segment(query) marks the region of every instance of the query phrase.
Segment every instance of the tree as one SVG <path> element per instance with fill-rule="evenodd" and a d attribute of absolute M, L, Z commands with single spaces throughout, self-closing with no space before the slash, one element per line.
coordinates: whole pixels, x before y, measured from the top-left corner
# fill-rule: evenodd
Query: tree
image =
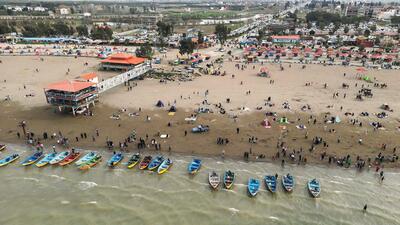
<path fill-rule="evenodd" d="M 349 28 L 350 27 L 346 26 L 344 28 L 344 32 L 346 35 L 349 31 Z"/>
<path fill-rule="evenodd" d="M 79 36 L 82 36 L 87 37 L 88 35 L 88 27 L 85 25 L 80 25 L 76 27 L 76 30 Z"/>
<path fill-rule="evenodd" d="M 369 37 L 371 32 L 369 29 L 367 29 L 364 31 L 364 35 L 365 37 Z"/>
<path fill-rule="evenodd" d="M 311 35 L 315 35 L 315 31 L 314 30 L 310 30 L 309 33 Z"/>
<path fill-rule="evenodd" d="M 228 37 L 229 32 L 230 34 L 230 29 L 226 26 L 222 24 L 217 24 L 215 28 L 215 33 L 222 47 L 223 43 L 224 44 Z"/>
<path fill-rule="evenodd" d="M 68 26 L 68 25 L 61 21 L 59 21 L 53 25 L 53 29 L 54 29 L 56 35 L 72 35 L 74 33 L 74 29 L 73 28 Z M 40 29 L 40 26 L 39 27 Z"/>
<path fill-rule="evenodd" d="M 189 55 L 193 53 L 194 49 L 194 44 L 190 38 L 182 38 L 179 43 L 179 53 L 182 55 L 186 54 Z"/>
<path fill-rule="evenodd" d="M 199 30 L 197 37 L 198 35 L 198 44 L 200 45 L 204 43 L 204 36 L 202 32 L 200 31 Z"/>
<path fill-rule="evenodd" d="M 375 32 L 377 30 L 377 26 L 375 24 L 369 27 L 369 29 L 373 32 Z"/>
<path fill-rule="evenodd" d="M 148 44 L 140 46 L 140 48 L 137 48 L 135 52 L 136 56 L 139 57 L 151 59 L 153 55 L 153 51 L 150 45 Z"/>
<path fill-rule="evenodd" d="M 173 25 L 169 23 L 165 23 L 161 21 L 158 21 L 156 25 L 157 25 L 157 31 L 159 35 L 160 36 L 162 37 L 166 37 L 170 36 L 173 32 Z"/>
<path fill-rule="evenodd" d="M 9 26 L 9 24 L 5 22 L 1 22 L 0 25 L 0 34 L 4 34 L 11 33 L 13 29 L 13 28 Z"/>
<path fill-rule="evenodd" d="M 259 29 L 257 39 L 259 43 L 259 45 L 264 38 L 265 36 L 265 30 L 263 29 Z"/>
<path fill-rule="evenodd" d="M 91 32 L 91 37 L 94 39 L 111 40 L 113 32 L 111 28 L 107 26 L 97 26 L 93 28 Z"/>

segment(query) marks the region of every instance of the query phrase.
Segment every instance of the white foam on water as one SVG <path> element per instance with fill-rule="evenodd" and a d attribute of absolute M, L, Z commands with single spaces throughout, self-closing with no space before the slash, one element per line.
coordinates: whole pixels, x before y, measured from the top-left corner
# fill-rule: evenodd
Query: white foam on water
<path fill-rule="evenodd" d="M 52 174 L 52 175 L 49 176 L 59 180 L 63 180 L 67 179 L 64 177 Z"/>
<path fill-rule="evenodd" d="M 175 162 L 184 163 L 188 163 L 188 161 L 176 159 Z"/>
<path fill-rule="evenodd" d="M 217 160 L 216 164 L 224 164 L 224 162 L 218 161 Z"/>
<path fill-rule="evenodd" d="M 233 215 L 237 214 L 237 213 L 241 211 L 235 208 L 228 208 L 228 209 L 232 214 Z"/>
<path fill-rule="evenodd" d="M 85 181 L 81 181 L 80 183 L 79 181 L 78 188 L 81 190 L 87 190 L 92 188 L 98 186 L 98 184 L 94 182 Z"/>
<path fill-rule="evenodd" d="M 277 217 L 271 216 L 267 217 L 273 220 L 281 220 Z"/>
<path fill-rule="evenodd" d="M 60 202 L 62 203 L 60 204 L 65 204 L 63 205 L 68 204 L 70 203 L 70 202 L 66 200 L 64 200 Z"/>
<path fill-rule="evenodd" d="M 331 180 L 328 182 L 342 185 L 344 185 L 344 183 L 336 181 Z"/>
<path fill-rule="evenodd" d="M 97 204 L 97 201 L 90 201 L 88 202 L 86 203 L 88 204 Z"/>
<path fill-rule="evenodd" d="M 352 181 L 353 179 L 354 178 L 349 178 L 338 176 L 333 176 L 333 177 L 344 180 Z"/>
<path fill-rule="evenodd" d="M 139 194 L 131 194 L 131 197 L 143 197 L 143 195 Z"/>
<path fill-rule="evenodd" d="M 27 177 L 23 177 L 24 181 L 25 180 L 33 181 L 38 183 L 39 181 L 39 179 L 35 178 Z"/>
<path fill-rule="evenodd" d="M 342 191 L 336 190 L 332 192 L 339 194 L 343 192 Z"/>

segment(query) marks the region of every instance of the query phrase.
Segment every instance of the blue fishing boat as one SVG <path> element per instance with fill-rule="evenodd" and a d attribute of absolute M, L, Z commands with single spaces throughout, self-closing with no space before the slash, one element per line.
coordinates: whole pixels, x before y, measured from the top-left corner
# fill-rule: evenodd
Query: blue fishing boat
<path fill-rule="evenodd" d="M 315 178 L 309 181 L 308 182 L 308 189 L 311 195 L 315 198 L 319 197 L 321 190 L 320 182 L 316 179 Z"/>
<path fill-rule="evenodd" d="M 35 164 L 38 167 L 42 167 L 47 165 L 47 163 L 48 165 L 50 161 L 56 157 L 57 153 L 53 152 L 51 153 L 46 154 L 44 158 L 39 161 Z"/>
<path fill-rule="evenodd" d="M 267 188 L 271 193 L 275 193 L 276 192 L 277 182 L 276 176 L 268 175 L 264 177 L 265 184 Z"/>
<path fill-rule="evenodd" d="M 294 188 L 295 184 L 294 177 L 288 173 L 287 175 L 282 176 L 282 185 L 285 191 L 290 192 L 292 192 Z"/>
<path fill-rule="evenodd" d="M 148 170 L 154 170 L 158 168 L 164 160 L 164 157 L 162 156 L 156 156 L 149 164 L 148 166 Z"/>
<path fill-rule="evenodd" d="M 59 153 L 51 160 L 50 160 L 49 164 L 53 165 L 57 164 L 63 160 L 68 156 L 69 156 L 70 152 L 68 151 L 64 151 Z"/>
<path fill-rule="evenodd" d="M 259 190 L 260 185 L 260 181 L 258 179 L 250 178 L 248 181 L 248 192 L 252 198 L 253 197 L 256 196 Z"/>
<path fill-rule="evenodd" d="M 77 161 L 75 163 L 76 166 L 80 166 L 84 164 L 85 164 L 90 161 L 98 155 L 98 153 L 94 151 L 92 151 L 88 153 L 83 157 Z"/>
<path fill-rule="evenodd" d="M 41 151 L 37 152 L 36 152 L 32 155 L 28 157 L 21 163 L 23 166 L 27 166 L 32 164 L 36 162 L 43 156 L 43 152 Z"/>
<path fill-rule="evenodd" d="M 172 166 L 173 162 L 172 160 L 168 158 L 169 159 L 166 159 L 162 162 L 157 171 L 159 173 L 157 174 L 162 174 L 168 171 L 168 169 Z"/>
<path fill-rule="evenodd" d="M 201 159 L 194 159 L 189 163 L 188 168 L 188 170 L 189 174 L 196 174 L 201 167 L 201 163 L 202 163 Z"/>
<path fill-rule="evenodd" d="M 107 163 L 107 164 L 109 167 L 113 167 L 117 165 L 121 162 L 124 157 L 122 153 L 117 153 L 115 154 L 111 157 Z"/>
<path fill-rule="evenodd" d="M 7 165 L 13 162 L 19 158 L 19 154 L 13 154 L 9 156 L 8 156 L 5 158 L 1 160 L 0 161 L 0 167 Z"/>

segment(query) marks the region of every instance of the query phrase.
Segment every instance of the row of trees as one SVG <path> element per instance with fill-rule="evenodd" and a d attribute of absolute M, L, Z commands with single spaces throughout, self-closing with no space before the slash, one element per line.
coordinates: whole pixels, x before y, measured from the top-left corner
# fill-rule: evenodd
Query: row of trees
<path fill-rule="evenodd" d="M 356 16 L 350 17 L 341 17 L 339 14 L 331 13 L 323 11 L 312 11 L 306 15 L 306 20 L 308 23 L 315 22 L 318 26 L 323 27 L 331 23 L 336 24 L 359 24 L 359 23 L 364 21 L 368 21 L 368 17 L 360 17 Z"/>
<path fill-rule="evenodd" d="M 77 34 L 81 36 L 89 37 L 89 28 L 85 25 L 79 25 L 75 27 L 67 24 L 62 21 L 59 21 L 54 23 L 46 22 L 25 22 L 19 29 L 24 37 L 40 37 L 47 36 L 45 37 L 54 36 L 69 36 Z M 107 26 L 94 26 L 91 31 L 91 38 L 96 39 L 111 40 L 113 32 L 111 28 Z M 0 22 L 0 34 L 5 34 L 17 31 L 15 23 Z"/>

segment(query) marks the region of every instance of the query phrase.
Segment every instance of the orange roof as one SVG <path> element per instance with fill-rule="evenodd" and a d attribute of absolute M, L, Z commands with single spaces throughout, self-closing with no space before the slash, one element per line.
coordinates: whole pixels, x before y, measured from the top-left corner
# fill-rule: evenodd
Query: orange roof
<path fill-rule="evenodd" d="M 80 75 L 80 79 L 81 78 L 85 80 L 89 80 L 94 78 L 98 76 L 97 75 L 95 72 L 90 72 L 92 73 L 88 73 Z"/>
<path fill-rule="evenodd" d="M 300 35 L 280 35 L 278 36 L 270 36 L 274 39 L 294 39 L 298 40 L 300 39 Z"/>
<path fill-rule="evenodd" d="M 143 63 L 145 60 L 145 58 L 141 58 L 133 56 L 129 54 L 123 53 L 118 53 L 114 54 L 101 61 L 103 63 L 123 64 L 126 65 L 135 65 Z"/>
<path fill-rule="evenodd" d="M 91 82 L 74 81 L 70 81 L 66 80 L 64 81 L 58 82 L 50 84 L 47 87 L 48 90 L 55 90 L 69 92 L 77 92 L 84 89 L 94 85 L 96 84 Z"/>

